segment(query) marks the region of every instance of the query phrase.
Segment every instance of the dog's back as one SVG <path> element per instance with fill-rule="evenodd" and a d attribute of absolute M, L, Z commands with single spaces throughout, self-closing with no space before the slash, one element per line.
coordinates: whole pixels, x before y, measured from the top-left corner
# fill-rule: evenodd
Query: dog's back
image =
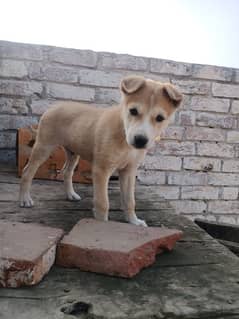
<path fill-rule="evenodd" d="M 100 117 L 103 110 L 93 106 L 81 103 L 73 102 L 57 102 L 54 106 L 44 113 L 40 121 L 38 129 L 36 142 L 43 144 L 62 145 L 69 149 L 74 153 L 80 154 L 79 150 L 83 149 L 85 153 L 83 157 L 86 159 L 91 160 L 92 156 L 92 147 L 88 149 L 86 145 L 92 145 L 95 133 L 96 124 Z"/>

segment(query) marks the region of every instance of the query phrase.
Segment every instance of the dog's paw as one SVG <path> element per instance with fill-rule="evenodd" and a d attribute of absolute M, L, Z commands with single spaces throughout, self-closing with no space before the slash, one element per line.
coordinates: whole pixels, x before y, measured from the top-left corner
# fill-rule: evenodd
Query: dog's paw
<path fill-rule="evenodd" d="M 26 194 L 20 197 L 20 207 L 24 207 L 29 208 L 33 206 L 34 206 L 34 202 L 31 197 L 30 194 Z"/>
<path fill-rule="evenodd" d="M 127 218 L 129 222 L 130 223 L 134 225 L 147 227 L 147 225 L 145 221 L 138 218 L 136 217 L 138 216 L 131 216 Z"/>
<path fill-rule="evenodd" d="M 75 192 L 69 192 L 71 193 L 67 193 L 67 196 L 68 200 L 73 201 L 80 201 L 81 199 L 80 195 L 79 195 Z"/>
<path fill-rule="evenodd" d="M 145 221 L 137 218 L 137 220 L 135 220 L 132 222 L 130 222 L 131 224 L 139 226 L 147 227 L 147 225 Z"/>

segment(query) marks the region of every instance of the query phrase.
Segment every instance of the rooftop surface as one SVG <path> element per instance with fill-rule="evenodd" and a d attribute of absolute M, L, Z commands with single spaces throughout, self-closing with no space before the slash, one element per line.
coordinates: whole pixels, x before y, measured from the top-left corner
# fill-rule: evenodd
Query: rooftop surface
<path fill-rule="evenodd" d="M 149 187 L 137 185 L 136 192 L 137 213 L 140 218 L 144 218 L 149 226 L 164 226 L 184 231 L 184 236 L 177 244 L 173 251 L 158 256 L 154 265 L 144 270 L 132 279 L 124 279 L 80 271 L 79 269 L 67 269 L 55 266 L 51 270 L 38 286 L 15 289 L 0 289 L 0 317 L 4 319 L 25 319 L 32 318 L 36 319 L 81 318 L 121 319 L 126 318 L 166 318 L 170 319 L 213 318 L 239 318 L 239 259 L 187 218 L 175 214 L 173 210 L 167 203 L 161 199 L 156 187 Z M 19 180 L 14 169 L 1 166 L 0 171 L 0 219 L 7 221 L 33 222 L 64 229 L 67 233 L 81 218 L 92 217 L 92 186 L 76 184 L 76 188 L 83 200 L 79 203 L 66 201 L 62 182 L 42 181 L 34 180 L 32 190 L 35 207 L 31 209 L 19 208 L 18 201 Z M 123 215 L 119 208 L 120 204 L 118 182 L 112 182 L 109 187 L 111 206 L 110 219 L 123 221 Z"/>

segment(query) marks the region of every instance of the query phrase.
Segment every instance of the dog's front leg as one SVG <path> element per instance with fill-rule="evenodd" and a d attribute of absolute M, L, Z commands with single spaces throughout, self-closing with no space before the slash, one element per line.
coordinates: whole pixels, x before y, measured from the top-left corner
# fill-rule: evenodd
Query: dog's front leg
<path fill-rule="evenodd" d="M 108 194 L 108 182 L 111 174 L 108 170 L 99 168 L 100 167 L 93 167 L 92 173 L 93 175 L 93 179 L 94 201 L 94 215 L 97 220 L 106 221 L 108 220 L 109 203 Z"/>
<path fill-rule="evenodd" d="M 135 211 L 135 186 L 136 172 L 137 168 L 133 166 L 134 167 L 128 167 L 124 169 L 119 171 L 120 186 L 121 194 L 121 204 L 124 211 L 125 211 L 127 220 L 131 223 L 136 225 L 147 226 L 147 225 L 144 220 L 137 218 Z"/>

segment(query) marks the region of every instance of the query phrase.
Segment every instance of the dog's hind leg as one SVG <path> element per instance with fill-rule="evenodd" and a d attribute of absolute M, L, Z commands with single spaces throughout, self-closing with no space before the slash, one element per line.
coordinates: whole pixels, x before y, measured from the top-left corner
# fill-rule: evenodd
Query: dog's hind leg
<path fill-rule="evenodd" d="M 74 173 L 74 170 L 79 160 L 79 156 L 73 153 L 65 148 L 66 156 L 67 157 L 66 162 L 63 168 L 64 183 L 67 196 L 68 199 L 71 200 L 81 200 L 81 198 L 74 190 L 72 182 L 72 177 Z"/>
<path fill-rule="evenodd" d="M 31 207 L 35 204 L 34 203 L 30 195 L 30 190 L 32 182 L 32 180 L 37 170 L 42 163 L 48 158 L 55 147 L 55 145 L 44 145 L 39 143 L 35 143 L 33 147 L 31 155 L 28 163 L 24 169 L 23 171 L 21 180 L 20 185 L 20 206 L 23 207 Z"/>

